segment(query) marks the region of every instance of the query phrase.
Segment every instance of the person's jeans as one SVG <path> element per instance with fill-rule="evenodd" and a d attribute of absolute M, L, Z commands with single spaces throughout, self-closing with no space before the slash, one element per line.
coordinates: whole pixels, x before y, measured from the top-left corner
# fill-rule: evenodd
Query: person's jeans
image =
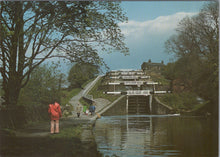
<path fill-rule="evenodd" d="M 55 133 L 59 133 L 59 120 L 51 120 L 51 131 L 49 132 L 54 133 L 54 125 L 56 125 L 55 128 Z"/>

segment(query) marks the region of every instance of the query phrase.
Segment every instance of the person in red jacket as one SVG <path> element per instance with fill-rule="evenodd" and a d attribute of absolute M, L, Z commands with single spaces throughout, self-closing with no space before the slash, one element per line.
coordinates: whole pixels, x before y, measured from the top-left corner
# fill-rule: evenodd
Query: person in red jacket
<path fill-rule="evenodd" d="M 48 113 L 50 114 L 51 122 L 51 127 L 50 131 L 52 135 L 55 131 L 55 133 L 59 133 L 59 118 L 63 117 L 62 116 L 62 115 L 59 103 L 55 102 L 54 104 L 49 104 Z M 55 130 L 54 132 L 54 125 L 56 125 Z"/>

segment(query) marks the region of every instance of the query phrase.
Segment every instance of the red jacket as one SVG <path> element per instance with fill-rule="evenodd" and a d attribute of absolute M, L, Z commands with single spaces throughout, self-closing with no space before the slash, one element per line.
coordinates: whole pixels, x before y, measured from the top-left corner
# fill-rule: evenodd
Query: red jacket
<path fill-rule="evenodd" d="M 60 117 L 62 117 L 61 108 L 60 110 L 60 105 L 56 102 L 53 104 L 49 104 L 48 112 L 50 115 L 51 120 L 59 120 Z"/>

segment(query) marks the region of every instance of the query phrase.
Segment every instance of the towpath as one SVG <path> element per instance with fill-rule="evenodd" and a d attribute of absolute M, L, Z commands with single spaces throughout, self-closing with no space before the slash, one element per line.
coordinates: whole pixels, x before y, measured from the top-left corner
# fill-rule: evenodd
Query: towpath
<path fill-rule="evenodd" d="M 72 116 L 65 118 L 61 118 L 60 123 L 60 129 L 62 132 L 62 129 L 69 126 L 77 125 L 81 124 L 84 129 L 84 131 L 82 134 L 82 141 L 86 141 L 89 140 L 91 132 L 91 131 L 88 124 L 92 124 L 97 117 L 97 115 L 93 115 L 95 116 L 81 114 L 80 118 L 77 118 L 76 113 L 77 112 L 73 111 Z M 41 123 L 31 126 L 21 130 L 19 130 L 16 132 L 16 136 L 19 137 L 39 137 L 46 136 L 50 135 L 49 131 L 50 127 L 50 122 L 41 122 Z M 102 76 L 98 76 L 96 79 L 86 85 L 86 87 L 82 90 L 75 96 L 71 98 L 70 103 L 75 108 L 76 106 L 79 102 L 80 98 L 88 94 L 88 93 L 94 86 L 97 82 Z M 94 99 L 94 100 L 96 103 L 96 112 L 99 112 L 105 109 L 111 102 L 105 99 L 99 98 L 98 99 Z"/>

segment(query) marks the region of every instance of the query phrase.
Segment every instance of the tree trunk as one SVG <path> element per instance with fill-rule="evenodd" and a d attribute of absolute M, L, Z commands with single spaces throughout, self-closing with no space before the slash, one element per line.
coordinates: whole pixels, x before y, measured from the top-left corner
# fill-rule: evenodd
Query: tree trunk
<path fill-rule="evenodd" d="M 17 103 L 19 96 L 19 95 L 21 88 L 23 73 L 23 68 L 25 56 L 23 46 L 24 46 L 23 41 L 23 25 L 24 27 L 23 21 L 22 2 L 17 2 L 15 3 L 14 3 L 16 10 L 15 8 L 14 15 L 14 19 L 15 26 L 13 31 L 14 33 L 11 38 L 11 46 L 9 50 L 10 51 L 9 64 L 8 81 L 3 84 L 5 91 L 5 96 L 4 94 L 5 101 L 5 105 L 7 105 L 8 119 L 11 124 L 11 127 L 14 127 L 17 120 L 17 114 L 19 114 L 19 112 L 17 112 Z"/>

